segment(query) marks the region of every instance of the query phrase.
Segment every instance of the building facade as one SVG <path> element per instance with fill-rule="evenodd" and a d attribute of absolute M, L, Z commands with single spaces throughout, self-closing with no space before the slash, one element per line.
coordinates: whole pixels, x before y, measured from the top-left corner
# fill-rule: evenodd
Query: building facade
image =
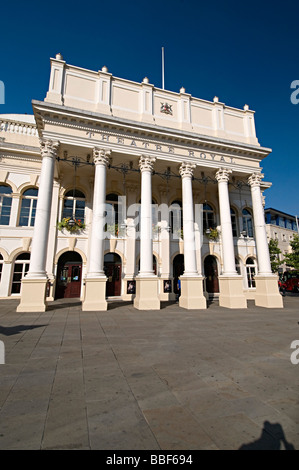
<path fill-rule="evenodd" d="M 288 269 L 286 265 L 283 261 L 285 255 L 292 252 L 292 249 L 290 243 L 293 239 L 294 235 L 299 233 L 298 226 L 298 221 L 296 217 L 273 208 L 265 208 L 265 215 L 266 229 L 268 241 L 271 239 L 278 241 L 278 247 L 281 252 L 278 256 L 279 261 L 281 261 L 281 266 L 277 272 L 282 273 Z"/>
<path fill-rule="evenodd" d="M 254 113 L 246 104 L 243 109 L 228 107 L 216 97 L 212 102 L 192 97 L 183 88 L 177 93 L 154 87 L 147 78 L 138 83 L 114 77 L 105 67 L 96 72 L 68 65 L 59 53 L 51 62 L 49 89 L 44 101 L 32 101 L 34 115 L 0 115 L 0 180 L 1 202 L 0 239 L 1 270 L 0 297 L 20 297 L 19 311 L 44 311 L 51 300 L 66 297 L 80 297 L 83 310 L 106 310 L 109 297 L 132 301 L 136 308 L 142 310 L 160 309 L 160 301 L 174 300 L 178 293 L 178 278 L 182 282 L 178 305 L 187 309 L 206 309 L 209 296 L 218 296 L 220 305 L 230 308 L 246 308 L 248 299 L 253 299 L 257 305 L 270 308 L 283 306 L 276 278 L 271 272 L 263 205 L 262 193 L 270 184 L 263 181 L 260 163 L 271 151 L 260 146 L 255 132 Z"/>

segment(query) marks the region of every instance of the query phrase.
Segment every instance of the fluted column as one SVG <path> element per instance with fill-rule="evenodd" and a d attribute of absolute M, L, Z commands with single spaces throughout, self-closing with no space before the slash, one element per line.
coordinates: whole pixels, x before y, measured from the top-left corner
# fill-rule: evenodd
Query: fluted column
<path fill-rule="evenodd" d="M 192 187 L 192 178 L 195 165 L 188 162 L 183 162 L 179 169 L 182 180 L 183 226 L 184 248 L 184 263 L 185 267 L 184 274 L 180 277 L 181 283 L 181 294 L 179 300 L 179 306 L 188 309 L 206 309 L 206 299 L 203 293 L 203 277 L 198 274 L 196 259 L 196 248 L 194 228 L 194 213 Z"/>
<path fill-rule="evenodd" d="M 93 160 L 95 164 L 94 192 L 93 197 L 93 203 L 92 224 L 89 242 L 89 260 L 87 274 L 85 281 L 85 294 L 82 306 L 82 311 L 100 311 L 107 310 L 106 291 L 106 283 L 107 279 L 104 272 L 104 249 L 105 231 L 104 233 L 105 217 L 106 185 L 106 170 L 110 155 L 110 151 L 98 148 L 93 148 Z"/>
<path fill-rule="evenodd" d="M 41 278 L 46 277 L 46 264 L 47 248 L 51 210 L 53 187 L 54 169 L 59 143 L 49 140 L 41 141 L 42 167 L 39 182 L 39 187 L 34 228 L 31 252 L 30 267 L 26 278 Z"/>
<path fill-rule="evenodd" d="M 256 244 L 258 261 L 258 268 L 259 274 L 272 275 L 271 267 L 268 244 L 266 231 L 264 211 L 260 186 L 262 179 L 265 176 L 259 173 L 254 173 L 249 177 L 248 182 L 251 188 L 251 192 L 253 212 L 254 223 Z"/>
<path fill-rule="evenodd" d="M 95 148 L 93 150 L 93 160 L 95 164 L 95 172 L 94 187 L 93 202 L 92 225 L 90 241 L 89 258 L 88 278 L 105 277 L 104 270 L 104 244 L 105 234 L 104 230 L 105 220 L 106 185 L 106 169 L 109 162 L 110 153 L 111 152 L 103 149 Z"/>
<path fill-rule="evenodd" d="M 155 162 L 155 157 L 141 156 L 140 158 L 139 165 L 141 173 L 141 200 L 140 223 L 140 266 L 139 277 L 145 277 L 154 276 L 153 263 L 153 251 L 152 228 L 152 176 L 153 166 Z"/>
<path fill-rule="evenodd" d="M 219 305 L 228 308 L 246 308 L 247 304 L 244 292 L 243 291 L 243 284 L 242 277 L 237 274 L 235 263 L 235 255 L 232 228 L 230 208 L 229 193 L 228 188 L 229 176 L 231 173 L 231 169 L 220 168 L 215 175 L 218 183 L 218 189 L 221 229 L 222 245 L 223 267 L 223 273 L 219 277 L 220 292 L 219 301 Z"/>
<path fill-rule="evenodd" d="M 251 192 L 252 202 L 256 244 L 258 263 L 258 273 L 255 277 L 256 288 L 255 297 L 255 305 L 270 308 L 283 308 L 283 301 L 278 288 L 278 276 L 272 273 L 270 259 L 265 222 L 261 191 L 260 187 L 263 176 L 261 173 L 255 172 L 249 177 L 248 182 L 251 188 Z"/>
<path fill-rule="evenodd" d="M 229 176 L 232 171 L 228 169 L 220 168 L 216 174 L 216 179 L 218 183 L 219 206 L 220 210 L 221 232 L 222 237 L 223 257 L 223 275 L 237 275 L 235 264 L 235 260 L 234 245 L 233 239 L 231 217 L 230 208 L 229 193 L 228 188 Z"/>
<path fill-rule="evenodd" d="M 18 312 L 39 311 L 46 311 L 46 302 L 45 297 L 47 277 L 46 270 L 46 261 L 48 248 L 49 232 L 53 187 L 54 169 L 59 143 L 51 140 L 41 140 L 41 149 L 42 163 L 39 181 L 39 188 L 31 252 L 30 267 L 28 273 L 22 282 L 21 301 L 17 309 Z"/>
<path fill-rule="evenodd" d="M 193 205 L 192 182 L 193 171 L 196 165 L 183 162 L 180 167 L 180 173 L 182 180 L 182 194 L 183 216 L 183 225 L 184 247 L 184 263 L 185 265 L 184 276 L 197 276 L 198 274 L 196 260 L 196 252 L 194 228 L 194 210 Z"/>
<path fill-rule="evenodd" d="M 153 270 L 153 252 L 152 229 L 152 173 L 155 157 L 143 155 L 140 158 L 139 165 L 141 172 L 141 199 L 140 222 L 140 270 L 136 280 L 136 296 L 134 300 L 134 307 L 140 310 L 155 310 L 160 309 L 160 303 L 158 289 L 158 280 Z"/>

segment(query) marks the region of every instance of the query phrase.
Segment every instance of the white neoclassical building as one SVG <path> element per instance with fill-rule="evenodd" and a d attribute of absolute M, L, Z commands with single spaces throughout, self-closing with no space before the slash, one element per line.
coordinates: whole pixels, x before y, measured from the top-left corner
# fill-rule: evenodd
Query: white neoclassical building
<path fill-rule="evenodd" d="M 114 77 L 105 66 L 97 72 L 66 64 L 61 55 L 51 60 L 49 89 L 43 102 L 32 100 L 33 115 L 0 115 L 0 297 L 20 297 L 18 311 L 44 311 L 48 303 L 56 298 L 77 297 L 82 300 L 82 310 L 105 310 L 109 299 L 131 300 L 136 308 L 142 310 L 160 309 L 161 301 L 177 299 L 179 278 L 181 285 L 179 305 L 187 309 L 206 309 L 209 297 L 219 297 L 220 305 L 230 308 L 246 308 L 248 298 L 265 307 L 283 307 L 275 276 L 271 273 L 264 214 L 262 193 L 270 184 L 263 181 L 260 163 L 271 151 L 259 144 L 255 131 L 254 113 L 246 104 L 243 109 L 230 108 L 215 97 L 212 102 L 192 97 L 183 87 L 177 93 L 157 88 L 146 78 L 140 83 Z"/>

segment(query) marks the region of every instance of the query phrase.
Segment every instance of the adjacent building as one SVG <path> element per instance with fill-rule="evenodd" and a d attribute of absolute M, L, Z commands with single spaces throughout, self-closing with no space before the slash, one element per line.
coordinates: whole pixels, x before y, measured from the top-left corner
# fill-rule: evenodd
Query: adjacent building
<path fill-rule="evenodd" d="M 281 262 L 281 266 L 278 272 L 282 273 L 288 269 L 286 265 L 283 261 L 285 254 L 291 253 L 292 249 L 290 243 L 293 239 L 294 235 L 299 233 L 298 226 L 298 222 L 297 217 L 283 212 L 273 208 L 265 208 L 265 214 L 266 228 L 268 241 L 271 239 L 278 241 L 278 247 L 281 252 L 278 256 Z"/>
<path fill-rule="evenodd" d="M 82 310 L 107 310 L 107 300 L 114 298 L 132 301 L 136 309 L 145 310 L 159 309 L 161 301 L 174 300 L 178 293 L 178 278 L 182 282 L 178 305 L 187 309 L 206 309 L 209 297 L 218 296 L 220 305 L 230 308 L 246 308 L 248 299 L 253 299 L 257 305 L 270 308 L 283 306 L 277 285 L 277 277 L 271 273 L 263 205 L 262 193 L 271 184 L 263 181 L 260 164 L 272 151 L 260 145 L 255 132 L 254 113 L 246 104 L 242 110 L 227 106 L 216 97 L 211 101 L 194 98 L 183 87 L 177 92 L 156 88 L 146 77 L 139 83 L 115 77 L 104 67 L 96 72 L 67 64 L 59 53 L 51 61 L 49 88 L 44 101 L 32 101 L 33 115 L 0 115 L 0 247 L 1 269 L 0 297 L 20 297 L 19 311 L 45 311 L 48 303 L 56 298 L 77 297 L 82 299 Z"/>

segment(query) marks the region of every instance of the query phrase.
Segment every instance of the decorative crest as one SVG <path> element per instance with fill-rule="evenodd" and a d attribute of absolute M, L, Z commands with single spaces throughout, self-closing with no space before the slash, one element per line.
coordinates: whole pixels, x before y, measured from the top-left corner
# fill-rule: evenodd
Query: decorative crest
<path fill-rule="evenodd" d="M 172 105 L 170 105 L 167 103 L 166 102 L 164 103 L 161 102 L 161 105 L 160 112 L 163 113 L 170 115 L 173 115 Z"/>

